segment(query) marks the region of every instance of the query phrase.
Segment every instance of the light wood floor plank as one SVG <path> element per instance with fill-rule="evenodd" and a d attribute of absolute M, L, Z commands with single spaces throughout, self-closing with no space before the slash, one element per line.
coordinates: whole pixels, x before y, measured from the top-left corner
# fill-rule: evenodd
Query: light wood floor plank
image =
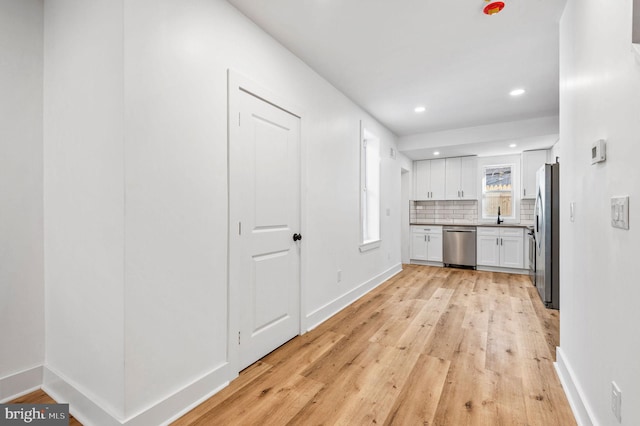
<path fill-rule="evenodd" d="M 466 425 L 576 425 L 552 363 L 558 343 L 558 312 L 545 309 L 526 276 L 410 265 L 406 265 L 403 272 L 342 311 L 306 335 L 296 338 L 263 359 L 270 367 L 261 374 L 272 378 L 262 382 L 257 379 L 235 390 L 224 403 L 208 410 L 201 424 L 334 425 L 358 425 L 367 424 L 453 426 Z M 313 397 L 304 392 L 290 404 L 286 414 L 282 403 L 276 402 L 274 407 L 259 403 L 259 391 L 266 386 L 298 386 L 286 377 L 300 375 L 311 381 L 298 384 L 307 392 L 314 392 L 313 382 L 321 386 Z M 240 375 L 256 373 L 249 368 Z M 310 348 L 316 352 L 312 357 L 307 352 Z M 270 415 L 269 410 L 276 410 L 277 416 Z"/>
<path fill-rule="evenodd" d="M 402 272 L 305 335 L 297 337 L 246 369 L 226 388 L 176 421 L 175 425 L 364 425 L 368 424 L 442 426 L 486 425 L 571 426 L 576 424 L 554 368 L 555 347 L 559 344 L 559 312 L 545 309 L 527 276 L 412 265 L 406 265 Z M 32 396 L 39 401 L 43 394 Z"/>

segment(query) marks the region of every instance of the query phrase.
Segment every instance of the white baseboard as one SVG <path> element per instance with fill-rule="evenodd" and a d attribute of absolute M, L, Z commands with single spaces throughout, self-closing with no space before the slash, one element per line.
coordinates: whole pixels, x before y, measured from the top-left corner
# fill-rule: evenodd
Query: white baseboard
<path fill-rule="evenodd" d="M 339 297 L 308 314 L 305 319 L 304 330 L 309 331 L 316 327 L 341 310 L 384 282 L 402 271 L 402 264 L 398 263 L 387 270 L 367 281 L 363 283 Z"/>
<path fill-rule="evenodd" d="M 444 267 L 444 264 L 441 262 L 426 261 L 422 260 L 411 259 L 409 264 L 413 264 L 425 266 L 429 266 Z"/>
<path fill-rule="evenodd" d="M 70 413 L 86 426 L 96 425 L 103 426 L 128 426 L 167 425 L 195 407 L 228 385 L 230 380 L 236 377 L 238 372 L 232 374 L 229 363 L 225 363 L 209 372 L 190 384 L 159 401 L 153 405 L 123 419 L 107 411 L 92 399 L 48 367 L 44 366 L 44 383 L 42 388 L 56 401 L 70 404 Z"/>
<path fill-rule="evenodd" d="M 10 375 L 2 378 L 0 378 L 0 403 L 5 403 L 19 397 L 41 388 L 43 377 L 43 369 L 42 364 Z"/>
<path fill-rule="evenodd" d="M 231 364 L 225 363 L 204 375 L 197 380 L 181 389 L 150 407 L 128 418 L 124 425 L 129 426 L 168 425 L 227 386 L 231 380 L 237 377 L 238 373 L 231 370 Z"/>
<path fill-rule="evenodd" d="M 484 266 L 478 265 L 475 269 L 479 271 L 496 272 L 500 272 L 514 274 L 524 275 L 528 275 L 529 274 L 529 270 L 528 269 L 506 268 L 502 267 Z"/>
<path fill-rule="evenodd" d="M 591 409 L 577 380 L 574 372 L 568 360 L 561 347 L 556 347 L 556 361 L 554 365 L 576 420 L 579 426 L 599 426 Z"/>
<path fill-rule="evenodd" d="M 80 390 L 61 374 L 53 370 L 49 367 L 45 365 L 44 369 L 42 389 L 58 403 L 68 403 L 70 413 L 81 423 L 86 426 L 96 425 L 105 426 L 118 426 L 122 425 L 122 419 L 117 418 L 115 414 L 109 412 Z"/>

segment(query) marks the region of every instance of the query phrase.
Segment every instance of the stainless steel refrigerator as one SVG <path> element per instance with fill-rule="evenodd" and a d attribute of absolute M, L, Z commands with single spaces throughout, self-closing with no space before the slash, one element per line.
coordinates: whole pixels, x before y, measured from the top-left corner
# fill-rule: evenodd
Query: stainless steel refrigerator
<path fill-rule="evenodd" d="M 534 227 L 536 259 L 535 284 L 542 300 L 547 308 L 559 309 L 559 206 L 559 163 L 543 165 L 536 173 L 537 183 L 537 192 L 534 211 Z"/>

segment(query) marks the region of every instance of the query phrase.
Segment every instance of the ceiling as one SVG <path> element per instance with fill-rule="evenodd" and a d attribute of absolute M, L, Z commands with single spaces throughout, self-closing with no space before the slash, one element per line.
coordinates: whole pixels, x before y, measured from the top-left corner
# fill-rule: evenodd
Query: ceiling
<path fill-rule="evenodd" d="M 503 0 L 506 5 L 501 13 L 491 16 L 481 13 L 486 2 L 481 0 L 444 1 L 424 0 L 227 0 L 403 140 L 404 136 L 558 115 L 559 103 L 558 85 L 559 71 L 558 22 L 566 0 Z M 523 87 L 527 93 L 518 97 L 509 96 L 509 91 Z M 420 105 L 427 107 L 424 113 L 414 113 L 414 108 Z"/>

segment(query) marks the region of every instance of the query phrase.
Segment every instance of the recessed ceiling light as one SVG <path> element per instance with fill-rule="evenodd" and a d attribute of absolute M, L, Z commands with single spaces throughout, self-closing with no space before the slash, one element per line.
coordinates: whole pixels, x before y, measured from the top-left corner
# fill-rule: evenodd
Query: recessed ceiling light
<path fill-rule="evenodd" d="M 426 111 L 426 107 L 422 106 L 418 106 L 413 110 L 417 113 L 421 113 Z"/>
<path fill-rule="evenodd" d="M 510 94 L 512 96 L 519 96 L 525 93 L 525 90 L 521 88 L 519 88 L 511 91 Z"/>
<path fill-rule="evenodd" d="M 510 148 L 514 148 L 518 145 L 514 143 L 513 143 L 509 145 Z"/>
<path fill-rule="evenodd" d="M 439 151 L 435 151 L 434 150 L 433 155 L 436 156 L 440 155 L 440 152 Z"/>

